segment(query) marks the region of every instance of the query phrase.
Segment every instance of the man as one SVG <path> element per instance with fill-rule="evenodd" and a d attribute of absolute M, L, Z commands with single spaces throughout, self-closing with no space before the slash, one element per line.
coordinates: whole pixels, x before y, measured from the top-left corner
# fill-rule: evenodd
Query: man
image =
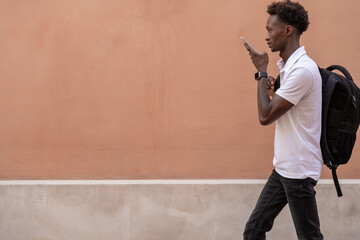
<path fill-rule="evenodd" d="M 267 11 L 270 15 L 266 25 L 267 32 L 266 41 L 272 52 L 280 52 L 281 59 L 278 63 L 280 71 L 280 87 L 274 94 L 274 77 L 267 77 L 268 56 L 266 52 L 258 53 L 248 44 L 244 44 L 248 51 L 254 64 L 258 71 L 256 78 L 258 85 L 257 95 L 259 120 L 262 125 L 267 125 L 276 121 L 274 152 L 273 162 L 275 167 L 260 195 L 257 203 L 246 225 L 244 233 L 244 239 L 254 239 L 258 240 L 265 239 L 265 233 L 271 230 L 274 220 L 286 204 L 289 204 L 298 239 L 314 240 L 323 239 L 320 228 L 314 188 L 320 176 L 323 163 L 320 146 L 321 122 L 321 92 L 322 80 L 316 63 L 308 57 L 304 48 L 300 46 L 300 37 L 307 28 L 309 24 L 307 11 L 298 3 L 287 0 L 279 2 L 275 2 L 269 5 Z"/>

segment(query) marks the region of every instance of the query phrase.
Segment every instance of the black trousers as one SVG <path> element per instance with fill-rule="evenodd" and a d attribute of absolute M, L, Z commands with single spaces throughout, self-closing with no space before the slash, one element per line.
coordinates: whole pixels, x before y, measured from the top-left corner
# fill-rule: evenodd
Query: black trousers
<path fill-rule="evenodd" d="M 273 227 L 274 220 L 284 207 L 288 204 L 295 227 L 297 235 L 299 240 L 322 240 L 323 237 L 320 231 L 320 225 L 315 197 L 316 193 L 313 186 L 318 182 L 310 178 L 304 179 L 291 179 L 283 177 L 273 170 L 259 197 L 258 201 L 245 227 L 244 236 L 243 234 L 244 240 L 261 240 L 266 239 L 265 234 Z"/>

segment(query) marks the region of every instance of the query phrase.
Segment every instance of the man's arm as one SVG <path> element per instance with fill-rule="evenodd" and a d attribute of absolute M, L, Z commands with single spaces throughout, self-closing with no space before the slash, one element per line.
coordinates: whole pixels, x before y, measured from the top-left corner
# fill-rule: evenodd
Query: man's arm
<path fill-rule="evenodd" d="M 268 93 L 268 89 L 269 87 L 267 82 L 268 80 L 263 76 L 258 82 L 257 100 L 258 102 L 258 112 L 259 122 L 263 125 L 268 125 L 274 122 L 290 109 L 294 105 L 290 102 L 281 97 L 275 93 L 271 100 Z M 268 77 L 271 78 L 273 77 Z"/>
<path fill-rule="evenodd" d="M 274 80 L 273 77 L 269 77 L 269 79 L 262 77 L 258 82 L 257 101 L 258 99 L 258 115 L 261 125 L 268 125 L 274 122 L 290 109 L 293 105 L 292 103 L 286 100 L 275 93 L 271 99 L 270 99 L 268 91 L 270 85 L 270 88 L 273 87 Z M 249 45 L 245 43 L 244 45 L 248 51 L 254 65 L 259 71 L 266 72 L 269 60 L 268 54 L 265 51 L 261 53 L 253 50 Z M 270 80 L 271 84 L 268 83 Z"/>

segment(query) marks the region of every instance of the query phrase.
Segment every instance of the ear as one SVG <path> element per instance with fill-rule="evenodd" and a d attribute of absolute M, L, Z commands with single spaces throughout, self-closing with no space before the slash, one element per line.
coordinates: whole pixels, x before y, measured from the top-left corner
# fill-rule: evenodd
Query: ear
<path fill-rule="evenodd" d="M 287 37 L 288 35 L 288 37 L 292 35 L 293 33 L 294 35 L 295 30 L 293 26 L 289 25 L 288 24 L 285 28 L 285 33 Z"/>

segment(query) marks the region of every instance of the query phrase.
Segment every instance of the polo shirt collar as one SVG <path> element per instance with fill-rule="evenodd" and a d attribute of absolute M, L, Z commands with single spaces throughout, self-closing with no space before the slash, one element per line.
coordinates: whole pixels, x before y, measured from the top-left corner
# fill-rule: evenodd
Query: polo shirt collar
<path fill-rule="evenodd" d="M 304 46 L 300 47 L 299 47 L 289 58 L 286 63 L 281 58 L 277 63 L 277 64 L 280 70 L 280 72 L 286 72 L 290 70 L 293 65 L 297 62 L 299 58 L 306 54 L 306 51 Z"/>

